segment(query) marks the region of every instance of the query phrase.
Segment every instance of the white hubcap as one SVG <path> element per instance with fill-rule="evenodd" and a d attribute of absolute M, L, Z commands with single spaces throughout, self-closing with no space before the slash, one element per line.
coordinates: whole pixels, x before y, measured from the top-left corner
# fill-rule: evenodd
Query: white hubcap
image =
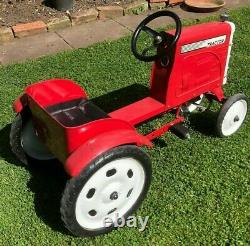
<path fill-rule="evenodd" d="M 228 136 L 234 133 L 239 129 L 243 122 L 245 118 L 247 111 L 247 103 L 245 100 L 241 99 L 233 104 L 231 106 L 226 113 L 222 123 L 222 132 L 224 136 Z"/>
<path fill-rule="evenodd" d="M 75 211 L 76 219 L 80 226 L 89 230 L 96 230 L 104 227 L 104 222 L 105 218 L 110 218 L 113 222 L 117 221 L 117 213 L 120 218 L 126 214 L 135 203 L 140 195 L 143 189 L 145 181 L 145 172 L 140 162 L 132 158 L 122 158 L 112 161 L 105 165 L 93 174 L 85 184 L 79 194 L 76 203 Z"/>

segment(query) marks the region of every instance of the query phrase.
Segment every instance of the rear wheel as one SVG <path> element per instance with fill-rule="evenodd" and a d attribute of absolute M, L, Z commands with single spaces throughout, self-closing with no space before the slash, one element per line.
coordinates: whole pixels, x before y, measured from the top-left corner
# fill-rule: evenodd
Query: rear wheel
<path fill-rule="evenodd" d="M 145 152 L 135 146 L 129 145 L 125 145 L 110 150 L 104 154 L 98 157 L 93 161 L 81 172 L 79 176 L 75 177 L 68 181 L 61 202 L 61 215 L 66 227 L 76 236 L 93 236 L 109 232 L 114 228 L 114 224 L 118 222 L 120 218 L 126 219 L 141 203 L 146 195 L 150 184 L 151 176 L 151 163 L 149 158 Z M 113 222 L 109 226 L 105 225 L 105 218 Z"/>
<path fill-rule="evenodd" d="M 17 114 L 11 126 L 10 135 L 10 142 L 11 150 L 22 163 L 27 164 L 28 164 L 29 157 L 30 158 L 41 161 L 45 161 L 55 159 L 55 157 L 51 154 L 47 148 L 40 140 L 36 134 L 33 125 L 31 118 L 30 116 L 25 117 L 20 114 Z"/>
<path fill-rule="evenodd" d="M 223 105 L 218 115 L 216 127 L 217 134 L 221 137 L 226 137 L 231 135 L 238 131 L 241 126 L 243 123 L 247 114 L 248 108 L 247 97 L 243 94 L 237 94 L 230 97 L 229 97 Z"/>

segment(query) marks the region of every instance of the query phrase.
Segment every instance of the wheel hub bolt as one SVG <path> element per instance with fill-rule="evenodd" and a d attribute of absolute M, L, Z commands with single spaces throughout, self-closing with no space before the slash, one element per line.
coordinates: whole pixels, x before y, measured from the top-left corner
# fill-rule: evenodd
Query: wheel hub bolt
<path fill-rule="evenodd" d="M 111 200 L 115 200 L 118 199 L 118 194 L 115 190 L 112 194 L 111 192 L 110 198 Z"/>
<path fill-rule="evenodd" d="M 238 122 L 239 120 L 239 116 L 237 114 L 234 119 L 234 122 Z"/>

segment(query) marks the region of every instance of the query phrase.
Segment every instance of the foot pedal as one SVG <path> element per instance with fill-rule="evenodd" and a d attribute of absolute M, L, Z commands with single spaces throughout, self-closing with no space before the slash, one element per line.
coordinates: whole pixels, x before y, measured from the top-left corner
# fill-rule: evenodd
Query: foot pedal
<path fill-rule="evenodd" d="M 184 126 L 180 123 L 177 123 L 179 124 L 176 124 L 170 128 L 170 131 L 180 138 L 183 139 L 190 139 L 190 136 L 188 128 Z"/>

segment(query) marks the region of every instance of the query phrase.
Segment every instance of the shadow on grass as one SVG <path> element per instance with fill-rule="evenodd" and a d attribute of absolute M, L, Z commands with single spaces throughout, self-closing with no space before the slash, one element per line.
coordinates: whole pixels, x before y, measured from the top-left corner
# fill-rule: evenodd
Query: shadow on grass
<path fill-rule="evenodd" d="M 12 152 L 10 148 L 9 140 L 9 136 L 11 125 L 12 124 L 7 124 L 6 126 L 0 129 L 0 144 L 1 142 L 0 150 L 0 159 L 3 159 L 9 163 L 13 164 L 17 166 L 23 166 L 23 164 L 15 158 L 15 157 Z"/>
<path fill-rule="evenodd" d="M 190 123 L 190 127 L 194 130 L 199 132 L 207 136 L 216 136 L 215 127 L 216 126 L 217 114 L 219 113 L 211 111 L 208 110 L 201 113 L 196 113 L 190 114 L 189 119 Z"/>
<path fill-rule="evenodd" d="M 157 138 L 153 141 L 155 145 L 164 148 L 162 147 L 167 147 L 168 146 L 166 142 L 162 139 L 161 138 Z"/>
<path fill-rule="evenodd" d="M 64 227 L 60 217 L 60 202 L 63 190 L 67 181 L 68 177 L 63 168 L 61 163 L 57 160 L 44 162 L 31 159 L 29 161 L 29 165 L 27 166 L 23 164 L 15 157 L 10 148 L 9 141 L 9 136 L 11 125 L 9 124 L 0 130 L 0 140 L 1 144 L 0 149 L 0 158 L 15 166 L 22 166 L 31 173 L 31 177 L 27 184 L 28 188 L 35 194 L 34 203 L 36 214 L 40 218 L 51 228 L 64 234 L 70 234 Z M 93 99 L 93 102 L 100 106 L 104 111 L 109 112 L 123 106 L 143 98 L 148 95 L 148 88 L 139 84 L 136 84 L 120 89 Z"/>
<path fill-rule="evenodd" d="M 134 102 L 144 98 L 148 96 L 149 94 L 149 90 L 146 86 L 139 84 L 132 84 L 132 85 L 113 91 L 107 94 L 102 95 L 90 100 L 93 102 L 106 112 L 110 112 Z"/>
<path fill-rule="evenodd" d="M 29 170 L 31 172 L 32 176 L 27 185 L 30 190 L 35 193 L 35 197 L 34 201 L 36 214 L 51 228 L 64 234 L 69 234 L 68 230 L 65 228 L 61 219 L 60 210 L 60 203 L 63 191 L 65 186 L 68 179 L 67 175 L 62 167 L 62 165 L 59 161 L 55 160 L 53 161 L 48 161 L 45 163 L 40 163 L 36 161 L 30 161 L 31 163 Z"/>
<path fill-rule="evenodd" d="M 40 162 L 29 159 L 29 166 L 22 163 L 15 157 L 10 148 L 9 141 L 10 123 L 0 130 L 0 139 L 1 143 L 0 154 L 0 158 L 5 160 L 10 164 L 17 166 L 21 166 L 30 172 L 31 176 L 30 180 L 28 181 L 27 186 L 35 195 L 34 200 L 34 205 L 37 216 L 40 218 L 49 226 L 54 230 L 64 233 L 69 233 L 64 227 L 62 222 L 60 218 L 60 204 L 61 196 L 65 186 L 67 180 L 67 176 L 62 167 L 62 164 L 57 161 L 58 160 L 52 161 Z"/>

